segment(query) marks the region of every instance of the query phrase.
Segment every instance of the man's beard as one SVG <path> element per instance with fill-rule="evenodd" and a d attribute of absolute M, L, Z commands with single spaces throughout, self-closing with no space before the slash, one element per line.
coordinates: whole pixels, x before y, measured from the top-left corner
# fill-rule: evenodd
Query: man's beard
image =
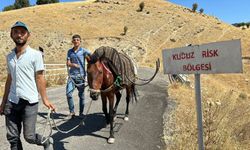
<path fill-rule="evenodd" d="M 23 41 L 19 39 L 18 39 L 14 40 L 14 41 L 17 47 L 18 46 L 24 46 L 27 42 L 27 40 L 23 40 Z"/>

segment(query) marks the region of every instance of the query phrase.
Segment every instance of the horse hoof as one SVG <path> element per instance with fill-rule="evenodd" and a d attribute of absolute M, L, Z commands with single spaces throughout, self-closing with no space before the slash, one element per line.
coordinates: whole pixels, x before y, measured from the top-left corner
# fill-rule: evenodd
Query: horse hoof
<path fill-rule="evenodd" d="M 108 141 L 109 144 L 113 144 L 115 142 L 115 138 L 109 138 Z"/>
<path fill-rule="evenodd" d="M 129 121 L 129 118 L 128 117 L 124 117 L 124 121 Z"/>

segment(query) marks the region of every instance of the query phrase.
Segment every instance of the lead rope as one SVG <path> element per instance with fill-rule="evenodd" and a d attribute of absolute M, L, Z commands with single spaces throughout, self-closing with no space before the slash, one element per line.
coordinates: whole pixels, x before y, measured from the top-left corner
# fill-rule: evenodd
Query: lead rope
<path fill-rule="evenodd" d="M 41 144 L 43 144 L 51 137 L 52 133 L 52 125 L 50 121 L 50 117 L 52 110 L 50 109 L 48 109 L 48 111 L 46 119 L 46 124 L 43 131 Z M 45 139 L 45 135 L 44 137 L 48 124 L 50 125 L 50 129 L 49 136 L 48 135 Z"/>
<path fill-rule="evenodd" d="M 83 84 L 85 84 L 86 81 L 84 77 L 83 79 L 82 75 L 81 77 L 83 81 L 84 82 L 79 84 L 75 83 L 75 82 L 70 75 L 69 70 L 69 66 L 65 66 L 67 67 L 67 71 L 69 80 L 71 80 L 73 84 L 77 87 L 81 87 L 80 86 L 84 85 L 84 87 L 86 88 L 88 85 L 89 84 L 85 85 Z"/>
<path fill-rule="evenodd" d="M 69 130 L 65 130 L 67 131 L 59 129 L 59 127 L 57 126 L 53 117 L 51 117 L 51 113 L 53 112 L 50 108 L 48 111 L 47 116 L 46 123 L 42 136 L 42 141 L 41 143 L 43 144 L 51 137 L 52 133 L 52 125 L 53 124 L 57 131 L 61 133 L 66 134 L 74 130 L 80 126 L 83 125 L 85 124 L 83 124 L 86 119 L 88 114 L 90 110 L 90 108 L 92 104 L 92 100 L 91 99 L 90 104 L 87 110 L 86 114 L 82 120 L 81 120 L 79 124 Z M 46 139 L 45 137 L 45 132 L 47 128 L 48 123 L 50 126 L 50 132 L 48 136 L 47 137 Z M 52 124 L 51 121 L 51 119 L 52 120 Z"/>

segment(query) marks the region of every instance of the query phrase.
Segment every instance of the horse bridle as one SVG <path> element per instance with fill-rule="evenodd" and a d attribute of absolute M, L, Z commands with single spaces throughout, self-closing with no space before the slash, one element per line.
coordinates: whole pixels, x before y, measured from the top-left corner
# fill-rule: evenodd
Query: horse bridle
<path fill-rule="evenodd" d="M 114 85 L 115 84 L 111 84 L 109 87 L 103 90 L 99 89 L 98 91 L 98 89 L 94 89 L 90 88 L 89 89 L 90 92 L 99 93 L 104 93 L 109 92 L 113 89 Z"/>

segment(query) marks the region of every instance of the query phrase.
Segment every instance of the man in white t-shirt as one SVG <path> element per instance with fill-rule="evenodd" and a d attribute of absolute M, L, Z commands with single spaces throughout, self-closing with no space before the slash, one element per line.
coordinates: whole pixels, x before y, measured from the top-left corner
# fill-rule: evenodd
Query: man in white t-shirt
<path fill-rule="evenodd" d="M 50 103 L 46 94 L 46 82 L 43 75 L 44 71 L 44 67 L 42 53 L 29 47 L 28 42 L 30 35 L 30 31 L 28 27 L 23 23 L 18 21 L 11 27 L 11 39 L 15 42 L 16 46 L 7 56 L 7 69 L 8 73 L 6 82 L 4 95 L 0 107 L 0 115 L 4 114 L 5 116 L 7 132 L 7 140 L 9 141 L 11 150 L 21 150 L 23 149 L 20 137 L 22 126 L 23 128 L 24 139 L 29 143 L 43 146 L 45 150 L 48 150 L 52 148 L 53 138 L 47 138 L 47 140 L 42 139 L 41 135 L 35 133 L 36 124 L 38 109 L 38 97 L 40 93 L 43 104 L 51 110 L 55 110 L 55 107 Z"/>

